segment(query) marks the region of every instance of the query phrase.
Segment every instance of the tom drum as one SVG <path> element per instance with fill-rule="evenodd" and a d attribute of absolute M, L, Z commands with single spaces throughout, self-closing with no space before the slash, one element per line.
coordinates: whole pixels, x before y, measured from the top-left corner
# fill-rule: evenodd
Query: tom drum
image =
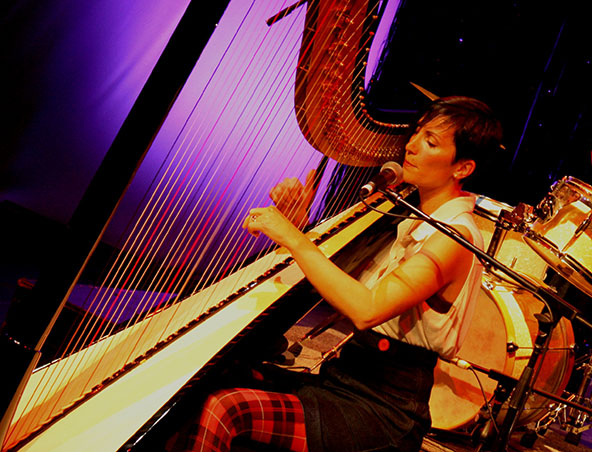
<path fill-rule="evenodd" d="M 525 234 L 525 240 L 547 263 L 573 284 L 588 295 L 592 295 L 592 186 L 572 177 L 565 177 L 553 185 L 550 192 L 537 208 L 537 218 Z"/>
<path fill-rule="evenodd" d="M 524 241 L 523 234 L 513 230 L 507 231 L 497 252 L 493 257 L 505 265 L 520 273 L 531 276 L 539 280 L 544 280 L 546 274 L 547 266 L 546 262 Z M 475 222 L 480 230 L 483 237 L 485 250 L 487 250 L 495 230 L 498 217 L 502 209 L 512 212 L 513 207 L 501 202 L 480 195 L 477 199 L 474 211 Z"/>

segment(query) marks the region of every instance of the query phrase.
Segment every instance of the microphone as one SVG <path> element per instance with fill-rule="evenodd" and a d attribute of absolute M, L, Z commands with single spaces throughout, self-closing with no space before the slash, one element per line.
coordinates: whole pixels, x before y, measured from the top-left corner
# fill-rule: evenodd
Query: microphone
<path fill-rule="evenodd" d="M 361 187 L 360 192 L 360 197 L 366 197 L 378 190 L 383 189 L 390 185 L 394 185 L 399 183 L 402 181 L 403 171 L 401 166 L 395 162 L 386 162 L 382 167 L 379 173 L 370 181 Z"/>

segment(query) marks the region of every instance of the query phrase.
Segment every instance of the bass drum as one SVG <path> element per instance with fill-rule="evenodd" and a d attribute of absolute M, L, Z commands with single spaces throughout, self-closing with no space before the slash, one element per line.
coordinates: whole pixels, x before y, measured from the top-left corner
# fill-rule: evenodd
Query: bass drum
<path fill-rule="evenodd" d="M 515 378 L 519 378 L 531 355 L 534 341 L 538 332 L 538 324 L 534 316 L 542 310 L 543 304 L 529 292 L 510 289 L 485 281 L 478 298 L 475 314 L 464 343 L 458 354 L 459 358 L 488 370 L 492 369 Z M 483 373 L 462 369 L 452 364 L 439 360 L 435 370 L 435 381 L 430 400 L 433 428 L 447 430 L 470 428 L 474 423 L 485 400 L 476 377 L 480 380 L 489 401 L 498 383 Z M 555 329 L 540 371 L 535 381 L 534 387 L 549 393 L 561 395 L 570 377 L 574 362 L 574 337 L 571 323 L 563 317 Z M 531 393 L 517 423 L 523 425 L 536 421 L 544 414 L 548 399 Z"/>

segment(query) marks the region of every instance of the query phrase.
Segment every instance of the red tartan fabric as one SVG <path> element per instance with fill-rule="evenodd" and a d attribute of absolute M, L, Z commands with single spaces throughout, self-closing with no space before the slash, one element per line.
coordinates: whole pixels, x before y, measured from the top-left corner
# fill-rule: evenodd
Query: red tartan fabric
<path fill-rule="evenodd" d="M 303 452 L 307 451 L 306 435 L 303 409 L 300 400 L 294 395 L 239 388 L 220 390 L 209 396 L 204 405 L 198 423 L 186 434 L 178 435 L 175 441 L 168 450 L 177 452 L 216 451 L 229 451 L 232 440 L 235 436 L 243 435 L 253 440 L 288 450 Z"/>

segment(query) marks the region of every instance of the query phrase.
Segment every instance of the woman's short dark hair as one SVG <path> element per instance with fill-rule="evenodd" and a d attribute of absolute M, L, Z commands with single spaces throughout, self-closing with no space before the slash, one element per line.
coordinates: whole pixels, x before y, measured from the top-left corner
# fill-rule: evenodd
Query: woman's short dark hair
<path fill-rule="evenodd" d="M 440 98 L 432 102 L 422 114 L 417 122 L 417 128 L 421 127 L 436 118 L 440 118 L 454 127 L 454 138 L 456 150 L 455 161 L 464 160 L 474 160 L 478 169 L 483 168 L 484 164 L 500 148 L 503 133 L 501 124 L 488 105 L 474 98 L 458 96 Z"/>

